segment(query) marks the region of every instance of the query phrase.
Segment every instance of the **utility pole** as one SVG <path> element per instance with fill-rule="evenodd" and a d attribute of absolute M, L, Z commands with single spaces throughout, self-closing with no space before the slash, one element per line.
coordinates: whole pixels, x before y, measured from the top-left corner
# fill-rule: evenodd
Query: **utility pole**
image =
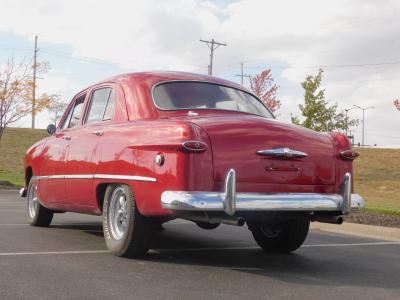
<path fill-rule="evenodd" d="M 34 57 L 33 62 L 33 80 L 32 99 L 32 129 L 36 128 L 35 127 L 35 102 L 36 82 L 36 78 L 37 60 L 37 55 L 38 51 L 37 46 L 37 35 L 35 35 Z"/>
<path fill-rule="evenodd" d="M 251 76 L 247 74 L 244 74 L 244 64 L 243 62 L 239 63 L 241 64 L 241 74 L 236 74 L 235 76 L 241 77 L 241 83 L 242 87 L 244 83 L 244 77 L 246 77 L 250 78 Z"/>
<path fill-rule="evenodd" d="M 362 110 L 363 119 L 362 124 L 362 146 L 363 148 L 365 144 L 364 143 L 364 136 L 365 130 L 364 132 L 365 124 L 365 120 L 364 113 L 366 110 L 374 108 L 373 106 L 369 107 L 363 108 L 357 105 L 354 105 L 354 107 L 359 109 Z"/>
<path fill-rule="evenodd" d="M 210 63 L 208 69 L 208 75 L 212 76 L 213 58 L 214 51 L 220 46 L 227 46 L 227 44 L 225 43 L 216 42 L 212 37 L 211 41 L 204 40 L 200 39 L 200 42 L 202 42 L 206 43 L 210 50 Z"/>

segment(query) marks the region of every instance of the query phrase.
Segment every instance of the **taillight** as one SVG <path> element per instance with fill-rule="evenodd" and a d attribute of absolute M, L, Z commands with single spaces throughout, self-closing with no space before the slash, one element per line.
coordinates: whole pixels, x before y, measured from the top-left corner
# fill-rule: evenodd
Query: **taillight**
<path fill-rule="evenodd" d="M 187 141 L 183 143 L 182 142 L 182 146 L 184 151 L 195 152 L 202 152 L 206 150 L 208 146 L 207 145 L 207 144 L 201 141 Z"/>
<path fill-rule="evenodd" d="M 341 151 L 340 153 L 340 157 L 343 159 L 349 160 L 353 160 L 357 158 L 359 155 L 359 153 L 353 150 L 344 150 L 346 151 Z"/>

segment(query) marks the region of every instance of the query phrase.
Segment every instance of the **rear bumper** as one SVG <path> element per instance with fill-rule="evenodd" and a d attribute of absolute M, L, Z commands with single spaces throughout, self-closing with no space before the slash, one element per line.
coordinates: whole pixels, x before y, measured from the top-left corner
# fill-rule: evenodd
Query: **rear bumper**
<path fill-rule="evenodd" d="M 236 212 L 249 211 L 270 211 L 315 212 L 340 212 L 343 214 L 348 214 L 354 209 L 359 209 L 364 207 L 364 201 L 360 195 L 351 193 L 351 174 L 347 172 L 344 177 L 342 187 L 342 194 L 300 193 L 236 193 L 236 177 L 235 172 L 232 168 L 228 173 L 225 179 L 225 192 L 206 192 L 166 191 L 162 193 L 161 200 L 161 204 L 163 208 L 179 212 L 200 211 L 210 211 L 224 212 L 232 217 Z"/>

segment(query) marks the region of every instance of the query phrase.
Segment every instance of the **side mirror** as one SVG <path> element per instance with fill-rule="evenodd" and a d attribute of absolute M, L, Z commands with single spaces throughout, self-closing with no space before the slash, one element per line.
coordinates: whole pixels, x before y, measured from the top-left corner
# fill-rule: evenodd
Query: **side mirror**
<path fill-rule="evenodd" d="M 51 135 L 55 133 L 56 131 L 56 126 L 53 124 L 49 124 L 47 127 L 47 132 Z"/>

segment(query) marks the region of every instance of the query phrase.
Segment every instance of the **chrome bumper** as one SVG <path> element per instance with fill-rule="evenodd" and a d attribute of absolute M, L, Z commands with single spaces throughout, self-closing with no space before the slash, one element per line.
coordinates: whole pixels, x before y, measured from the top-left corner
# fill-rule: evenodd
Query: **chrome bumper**
<path fill-rule="evenodd" d="M 236 177 L 235 170 L 231 169 L 226 176 L 225 181 L 225 192 L 206 192 L 166 191 L 162 193 L 161 200 L 161 204 L 163 208 L 175 211 L 220 211 L 232 216 L 239 211 L 300 211 L 319 212 L 336 211 L 345 214 L 349 214 L 352 209 L 359 209 L 364 207 L 364 201 L 360 195 L 351 193 L 351 175 L 349 172 L 344 176 L 342 194 L 300 193 L 236 193 Z"/>
<path fill-rule="evenodd" d="M 27 189 L 24 187 L 22 187 L 19 191 L 20 198 L 21 197 L 26 197 L 27 195 Z"/>

